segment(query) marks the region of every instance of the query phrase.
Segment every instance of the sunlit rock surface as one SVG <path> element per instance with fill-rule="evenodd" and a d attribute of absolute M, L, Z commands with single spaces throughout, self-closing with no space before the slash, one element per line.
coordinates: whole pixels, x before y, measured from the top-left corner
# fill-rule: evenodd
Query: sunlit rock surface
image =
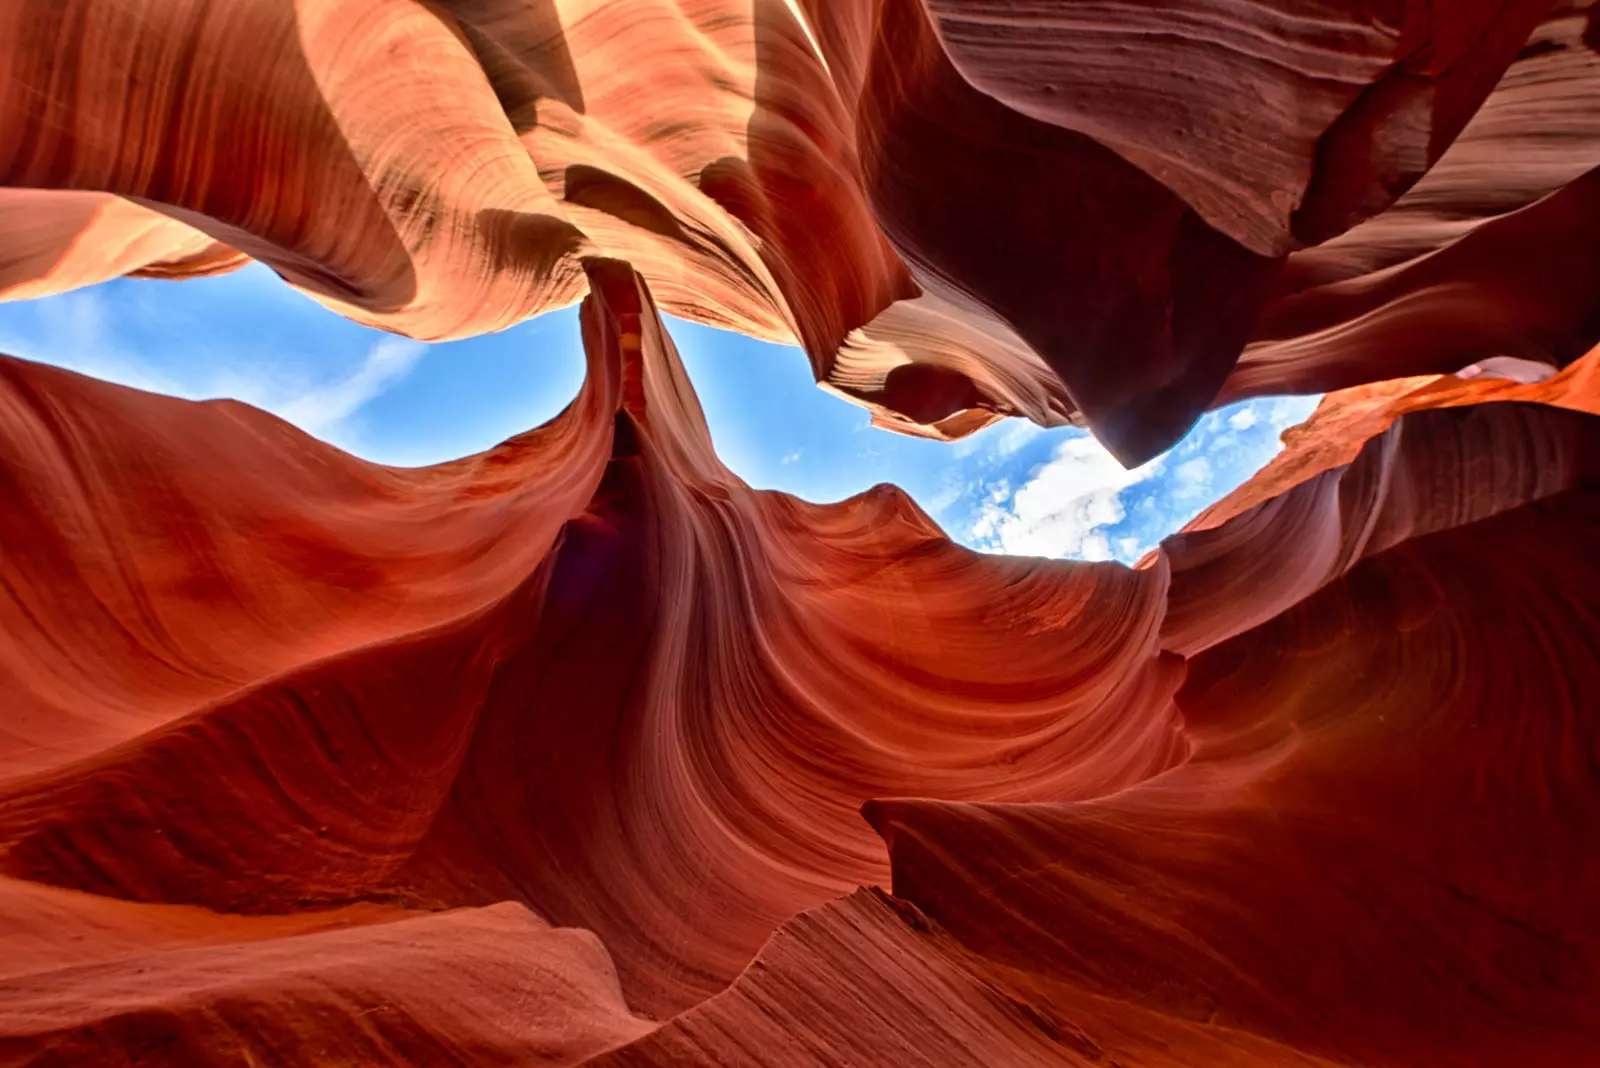
<path fill-rule="evenodd" d="M 214 272 L 256 256 L 332 309 L 425 340 L 491 331 L 582 296 L 582 259 L 601 254 L 632 262 L 668 312 L 804 346 L 817 377 L 906 432 L 958 437 L 1005 413 L 1056 426 L 1078 414 L 1129 464 L 1159 453 L 1217 399 L 1284 391 L 1315 392 L 1398 375 L 1449 371 L 1500 351 L 1565 364 L 1600 337 L 1591 294 L 1600 282 L 1596 35 L 1588 5 L 1534 0 L 1195 3 L 901 0 L 12 0 L 0 21 L 0 294 L 36 296 L 131 272 L 172 276 Z"/>
<path fill-rule="evenodd" d="M 0 7 L 0 293 L 21 300 L 131 273 L 183 279 L 258 259 L 334 310 L 427 340 L 486 332 L 581 298 L 587 381 L 562 415 L 483 454 L 416 470 L 366 464 L 239 402 L 182 402 L 0 357 L 0 1063 L 727 1065 L 1594 1065 L 1600 1053 L 1600 194 L 1600 29 L 1584 4 L 983 3 L 966 0 L 18 0 Z M 722 467 L 658 310 L 802 344 L 819 379 L 903 432 L 956 438 L 1002 415 L 1086 423 L 1126 462 L 1164 449 L 1208 406 L 1260 393 L 1333 391 L 1270 466 L 1133 568 L 969 553 L 889 485 L 830 506 L 750 489 Z"/>

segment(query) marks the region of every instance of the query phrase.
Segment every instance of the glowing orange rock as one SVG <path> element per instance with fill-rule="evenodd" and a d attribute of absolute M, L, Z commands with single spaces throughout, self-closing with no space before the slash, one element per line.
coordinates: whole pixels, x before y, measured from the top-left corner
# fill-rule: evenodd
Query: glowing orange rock
<path fill-rule="evenodd" d="M 724 988 L 785 918 L 888 874 L 880 844 L 857 810 L 884 792 L 1002 800 L 1065 800 L 1096 795 L 1159 772 L 1185 754 L 1169 699 L 1182 673 L 1156 646 L 1165 572 L 985 557 L 954 546 L 902 493 L 887 486 L 829 507 L 747 489 L 718 463 L 695 399 L 645 290 L 624 264 L 594 260 L 583 322 L 591 374 L 577 401 L 552 423 L 477 457 L 409 472 L 366 465 L 243 405 L 161 399 L 15 360 L 6 366 L 6 543 L 25 547 L 6 561 L 4 693 L 17 709 L 2 749 L 11 773 L 0 786 L 0 870 L 12 877 L 116 899 L 191 906 L 236 919 L 325 910 L 364 900 L 435 910 L 517 901 L 550 922 L 594 930 L 614 958 L 629 1005 L 660 1018 Z M 63 1028 L 115 1042 L 87 1008 Z M 367 936 L 340 941 L 359 960 Z M 93 658 L 65 655 L 82 641 Z"/>
<path fill-rule="evenodd" d="M 17 0 L 0 10 L 0 298 L 34 297 L 129 274 L 184 278 L 259 259 L 327 306 L 360 321 L 430 340 L 490 331 L 581 298 L 588 379 L 559 418 L 475 457 L 410 471 L 362 463 L 240 403 L 165 400 L 12 359 L 0 360 L 0 1063 L 549 1064 L 1590 1065 L 1600 1058 L 1600 657 L 1600 350 L 1600 80 L 1594 7 L 1574 2 L 1077 4 L 956 0 Z M 655 303 L 668 312 L 804 346 L 817 378 L 901 432 L 957 438 L 1002 415 L 1087 423 L 1125 461 L 1154 455 L 1212 404 L 1271 392 L 1335 390 L 1271 466 L 1135 568 L 973 555 L 890 486 L 824 507 L 748 488 L 721 466 Z"/>
<path fill-rule="evenodd" d="M 1266 1064 L 1583 1063 L 1600 1048 L 1593 1021 L 1600 794 L 1585 755 L 1595 746 L 1600 444 L 1594 355 L 1542 381 L 1441 378 L 1334 398 L 1289 447 L 1297 482 L 1265 501 L 1243 494 L 1137 568 L 979 555 L 954 546 L 901 492 L 885 486 L 832 506 L 750 490 L 723 468 L 647 288 L 624 263 L 591 259 L 582 321 L 590 374 L 574 404 L 548 425 L 465 460 L 405 472 L 359 462 L 239 403 L 168 400 L 11 360 L 0 393 L 0 692 L 9 707 L 0 752 L 0 1018 L 0 1059 L 201 1062 L 241 1055 L 281 1063 L 815 1064 L 1086 1063 Z"/>
<path fill-rule="evenodd" d="M 1326 389 L 1404 374 L 1450 371 L 1499 351 L 1567 363 L 1600 338 L 1589 298 L 1600 275 L 1593 170 L 1600 162 L 1592 98 L 1600 68 L 1585 6 L 1541 1 L 1305 5 L 1269 0 L 1184 7 L 1117 1 L 1086 8 L 1027 0 L 717 0 L 332 0 L 15 0 L 0 17 L 0 272 L 0 294 L 40 295 L 131 271 L 184 276 L 258 258 L 326 305 L 361 321 L 429 340 L 491 331 L 580 297 L 584 258 L 625 258 L 649 281 L 665 311 L 804 346 L 816 376 L 902 432 L 954 438 L 1008 413 L 1053 426 L 1079 416 L 1128 463 L 1167 447 L 1218 397 Z"/>

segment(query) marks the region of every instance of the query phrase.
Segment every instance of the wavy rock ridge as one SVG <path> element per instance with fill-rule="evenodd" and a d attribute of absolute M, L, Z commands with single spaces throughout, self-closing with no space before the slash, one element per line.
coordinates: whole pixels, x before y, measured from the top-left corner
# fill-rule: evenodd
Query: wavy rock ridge
<path fill-rule="evenodd" d="M 1600 19 L 1586 2 L 1056 3 L 1028 0 L 17 0 L 0 8 L 0 296 L 27 299 L 127 274 L 184 279 L 258 260 L 343 315 L 427 340 L 486 332 L 581 298 L 587 381 L 561 416 L 478 456 L 410 471 L 365 464 L 242 404 L 179 402 L 0 357 L 0 1063 L 731 1065 L 1590 1065 L 1600 1061 L 1600 446 Z M 1158 453 L 1208 406 L 1262 393 L 1334 390 L 1273 464 L 1134 568 L 971 554 L 891 486 L 827 506 L 748 488 L 720 464 L 660 309 L 804 346 L 818 379 L 902 432 L 956 438 L 1004 415 L 1087 424 L 1127 462 Z"/>
<path fill-rule="evenodd" d="M 1225 502 L 1138 568 L 977 555 L 956 546 L 891 486 L 822 507 L 746 487 L 722 467 L 646 286 L 626 264 L 594 259 L 581 318 L 590 371 L 580 396 L 554 421 L 483 454 L 430 468 L 396 471 L 355 460 L 246 405 L 168 400 L 13 359 L 3 366 L 4 571 L 0 812 L 0 1062 L 732 1064 L 1583 1064 L 1600 1054 L 1595 1018 L 1600 793 L 1595 782 L 1600 506 L 1599 352 L 1538 383 L 1448 378 L 1330 398 L 1286 454 L 1295 482 L 1268 499 Z"/>
<path fill-rule="evenodd" d="M 1124 462 L 1143 461 L 1174 442 L 1209 404 L 1267 392 L 1320 391 L 1405 375 L 1447 372 L 1502 353 L 1565 365 L 1600 340 L 1592 293 L 1600 282 L 1596 22 L 1588 2 L 1520 0 L 1155 4 L 937 0 L 14 0 L 0 19 L 0 295 L 36 296 L 128 273 L 180 277 L 226 269 L 254 256 L 326 305 L 361 321 L 429 340 L 492 331 L 582 295 L 582 261 L 600 254 L 632 262 L 671 313 L 803 345 L 819 378 L 899 431 L 954 438 L 1010 413 L 1048 425 L 1084 420 Z"/>

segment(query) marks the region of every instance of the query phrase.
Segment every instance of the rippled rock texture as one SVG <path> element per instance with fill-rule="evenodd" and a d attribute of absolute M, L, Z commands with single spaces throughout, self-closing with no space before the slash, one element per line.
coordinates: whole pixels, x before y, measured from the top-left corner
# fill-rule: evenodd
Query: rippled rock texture
<path fill-rule="evenodd" d="M 980 555 L 953 545 L 903 493 L 887 485 L 832 506 L 749 489 L 723 468 L 647 288 L 625 263 L 590 260 L 582 320 L 589 375 L 577 400 L 552 422 L 479 456 L 405 471 L 360 462 L 242 404 L 169 400 L 14 359 L 0 366 L 1 689 L 8 703 L 0 738 L 0 1062 L 732 1064 L 1581 1064 L 1599 1056 L 1600 802 L 1596 779 L 1600 570 L 1600 352 L 1540 381 L 1438 377 L 1332 395 L 1266 478 L 1271 496 L 1247 486 L 1136 568 Z"/>
<path fill-rule="evenodd" d="M 492 331 L 583 295 L 582 260 L 601 254 L 631 261 L 671 313 L 804 346 L 818 380 L 874 410 L 882 424 L 911 433 L 958 437 L 1006 413 L 1052 425 L 1083 419 L 1124 462 L 1142 461 L 1169 445 L 1217 398 L 1330 389 L 1404 375 L 1447 372 L 1501 353 L 1564 365 L 1600 339 L 1592 292 L 1600 282 L 1600 57 L 1588 4 L 1549 0 L 1082 2 L 1023 0 L 10 0 L 0 21 L 0 294 L 35 296 L 127 273 L 188 277 L 258 258 L 322 302 L 358 320 L 429 340 Z"/>
<path fill-rule="evenodd" d="M 0 7 L 0 291 L 29 298 L 129 273 L 183 279 L 257 260 L 352 319 L 431 340 L 488 331 L 581 298 L 588 378 L 558 418 L 476 457 L 406 471 L 363 463 L 243 404 L 164 399 L 5 357 L 0 368 L 0 1063 L 728 1065 L 1594 1065 L 1600 1053 L 1600 349 L 1600 60 L 1594 13 L 1573 3 L 1065 3 L 1040 0 L 15 0 Z M 827 506 L 748 488 L 722 466 L 656 306 L 805 347 L 818 378 L 904 432 L 955 438 L 1005 414 L 1086 423 L 1127 462 L 1157 453 L 1209 405 L 1261 393 L 1336 389 L 1269 468 L 1134 568 L 969 553 L 892 486 Z"/>

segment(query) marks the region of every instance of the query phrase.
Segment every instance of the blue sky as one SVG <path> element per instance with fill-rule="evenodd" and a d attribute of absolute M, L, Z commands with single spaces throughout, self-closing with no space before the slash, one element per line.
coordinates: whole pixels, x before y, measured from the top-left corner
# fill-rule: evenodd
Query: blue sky
<path fill-rule="evenodd" d="M 292 290 L 264 267 L 253 265 L 233 274 L 189 281 L 121 280 L 39 301 L 0 304 L 0 351 L 154 391 L 192 398 L 231 396 L 275 413 L 324 440 L 370 460 L 397 465 L 425 464 L 477 452 L 551 417 L 574 396 L 584 366 L 575 308 L 550 314 L 492 336 L 425 345 L 348 322 Z M 753 486 L 785 490 L 814 501 L 835 501 L 885 481 L 901 485 L 957 540 L 980 550 L 1131 562 L 1245 479 L 1278 451 L 1280 430 L 1302 420 L 1315 405 L 1315 397 L 1260 399 L 1210 413 L 1173 450 L 1137 470 L 1127 472 L 1085 432 L 1070 428 L 1048 431 L 1010 419 L 954 445 L 913 439 L 872 428 L 866 412 L 816 388 L 799 351 L 672 319 L 670 328 L 703 403 L 717 448 L 725 463 Z"/>

